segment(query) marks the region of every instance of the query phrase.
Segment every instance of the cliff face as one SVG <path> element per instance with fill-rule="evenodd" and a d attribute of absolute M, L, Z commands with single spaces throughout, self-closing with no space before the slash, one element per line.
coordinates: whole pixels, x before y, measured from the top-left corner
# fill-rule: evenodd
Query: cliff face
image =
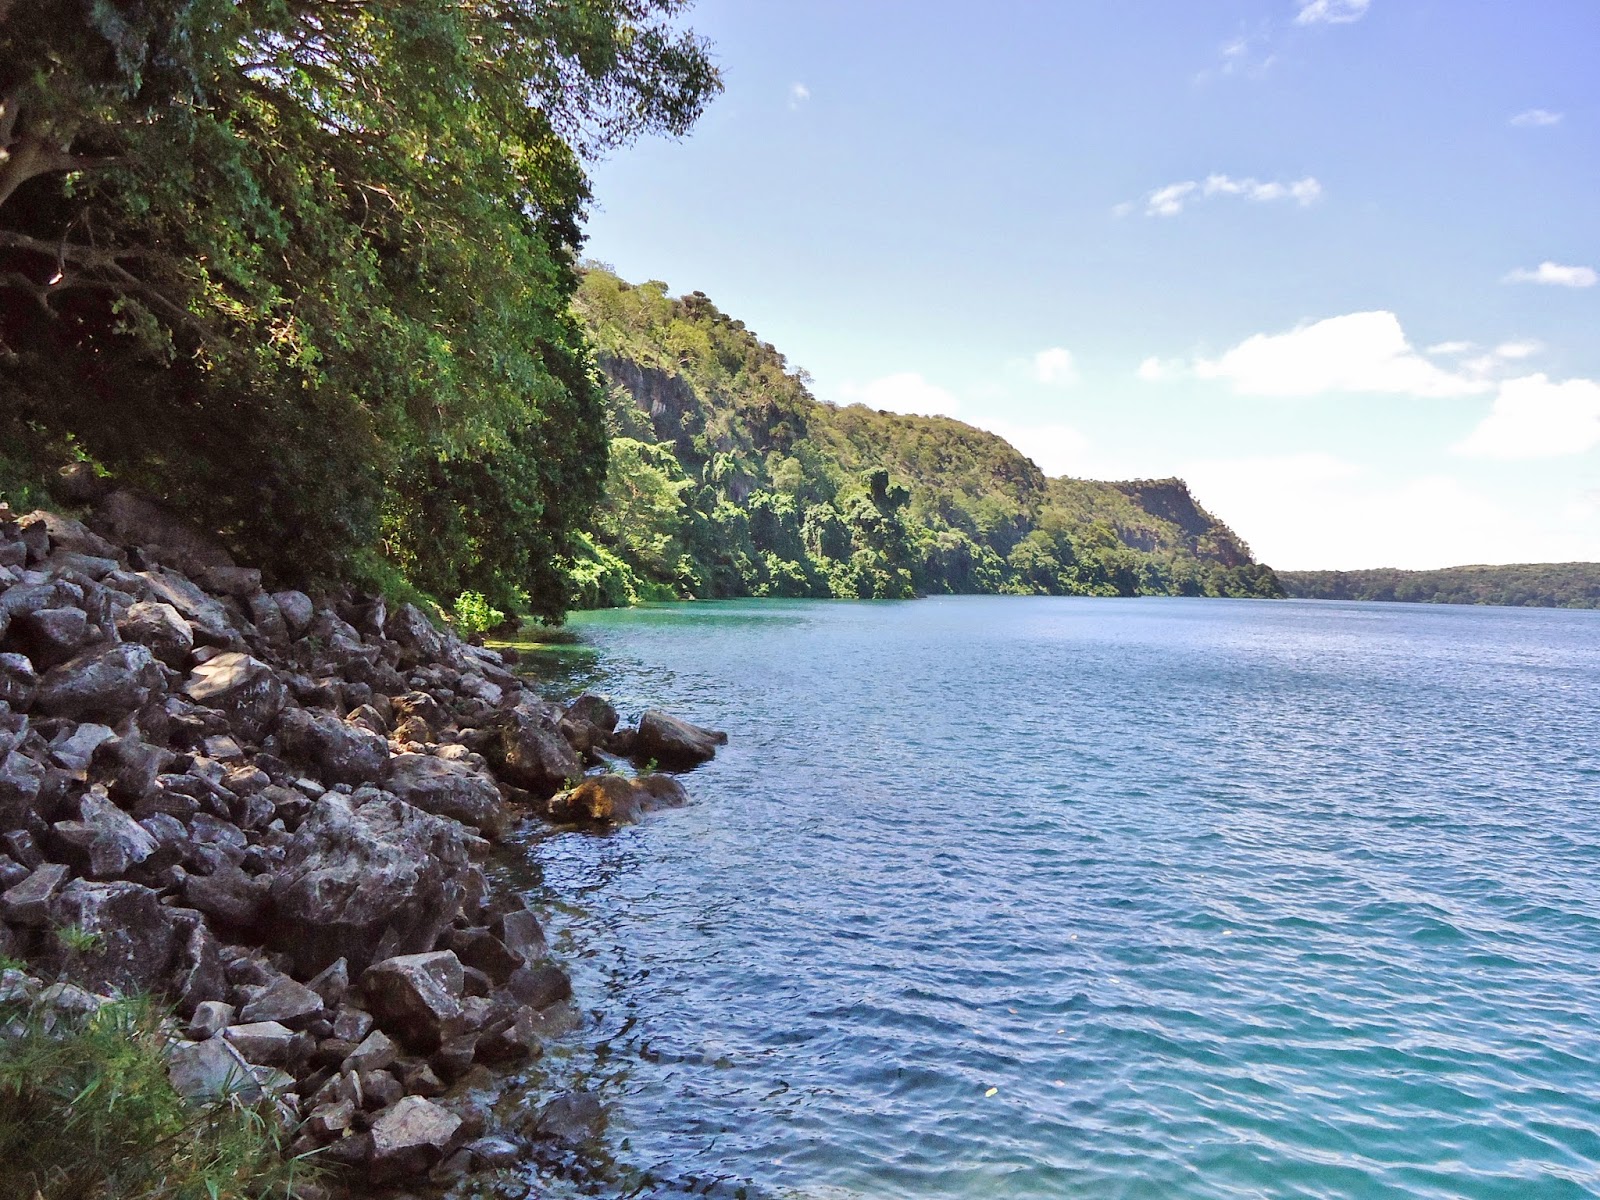
<path fill-rule="evenodd" d="M 1281 595 L 1277 580 L 1224 524 L 1199 507 L 1179 479 L 1120 483 L 1050 478 L 1005 439 L 959 421 L 819 403 L 780 353 L 699 293 L 673 300 L 659 283 L 635 287 L 602 270 L 591 270 L 581 286 L 578 303 L 610 387 L 613 461 L 607 500 L 594 530 L 593 591 L 578 602 L 613 603 L 649 596 L 784 595 L 893 597 L 922 592 L 1008 592 L 1062 594 Z"/>

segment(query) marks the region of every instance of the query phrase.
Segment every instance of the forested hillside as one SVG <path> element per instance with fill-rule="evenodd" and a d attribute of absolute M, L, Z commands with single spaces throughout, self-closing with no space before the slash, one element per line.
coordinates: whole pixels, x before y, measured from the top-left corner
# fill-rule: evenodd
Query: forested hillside
<path fill-rule="evenodd" d="M 1350 571 L 1314 571 L 1284 572 L 1279 575 L 1288 594 L 1297 598 L 1548 607 L 1600 608 L 1600 563 L 1576 563 L 1476 565 L 1421 571 L 1386 568 Z"/>
<path fill-rule="evenodd" d="M 1226 526 L 1199 507 L 1178 479 L 1113 483 L 1051 478 L 1000 437 L 947 418 L 910 416 L 819 403 L 780 353 L 699 293 L 672 299 L 660 282 L 633 286 L 600 266 L 586 270 L 575 301 L 608 384 L 611 452 L 604 502 L 572 573 L 577 604 L 625 604 L 639 599 L 749 595 L 892 598 L 924 593 L 1010 592 L 1022 594 L 1280 596 L 1277 579 Z"/>

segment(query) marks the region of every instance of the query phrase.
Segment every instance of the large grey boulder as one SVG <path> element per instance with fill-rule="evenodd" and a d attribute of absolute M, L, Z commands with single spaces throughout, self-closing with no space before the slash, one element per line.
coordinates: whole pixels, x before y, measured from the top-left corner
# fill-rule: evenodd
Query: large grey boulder
<path fill-rule="evenodd" d="M 239 633 L 234 628 L 226 606 L 207 593 L 186 576 L 166 569 L 138 573 L 136 578 L 140 580 L 149 600 L 170 605 L 189 623 L 197 638 L 211 645 L 237 647 L 240 641 Z"/>
<path fill-rule="evenodd" d="M 371 963 L 380 946 L 406 954 L 430 950 L 461 907 L 470 868 L 468 835 L 456 823 L 427 813 L 393 798 L 372 798 L 359 805 L 335 792 L 323 796 L 286 846 L 283 865 L 273 878 L 270 928 L 277 945 L 291 955 L 301 978 L 314 974 L 344 956 L 354 974 Z"/>
<path fill-rule="evenodd" d="M 294 590 L 285 590 L 271 594 L 290 637 L 298 637 L 304 634 L 310 626 L 315 614 L 315 605 L 305 593 Z"/>
<path fill-rule="evenodd" d="M 202 1042 L 179 1042 L 169 1051 L 168 1074 L 175 1090 L 186 1099 L 205 1105 L 230 1096 L 249 1104 L 261 1101 L 266 1095 L 256 1072 L 238 1049 L 225 1038 L 213 1037 Z"/>
<path fill-rule="evenodd" d="M 13 620 L 9 636 L 10 642 L 25 652 L 37 669 L 44 670 L 67 661 L 100 638 L 100 631 L 90 622 L 87 614 L 77 606 L 40 609 L 19 614 Z"/>
<path fill-rule="evenodd" d="M 431 662 L 443 657 L 446 642 L 434 623 L 415 605 L 407 603 L 400 606 L 392 613 L 388 614 L 384 629 L 385 635 L 401 649 L 400 664 L 404 669 L 420 662 Z"/>
<path fill-rule="evenodd" d="M 164 692 L 164 676 L 149 648 L 135 644 L 121 644 L 87 652 L 49 670 L 41 681 L 32 708 L 40 714 L 80 721 L 102 720 L 114 725 Z"/>
<path fill-rule="evenodd" d="M 472 826 L 494 841 L 503 838 L 511 826 L 511 816 L 493 781 L 466 764 L 418 754 L 401 754 L 390 758 L 383 786 L 403 800 L 425 811 L 453 819 Z"/>
<path fill-rule="evenodd" d="M 283 709 L 288 699 L 288 689 L 269 665 L 245 653 L 232 652 L 221 654 L 195 667 L 183 688 L 193 702 L 227 712 L 233 729 L 244 738 L 254 741 L 262 737 Z"/>
<path fill-rule="evenodd" d="M 187 663 L 194 646 L 194 635 L 190 625 L 173 605 L 158 601 L 139 601 L 130 606 L 117 621 L 117 631 L 124 641 L 138 643 L 149 647 L 156 658 L 169 667 L 181 670 Z"/>
<path fill-rule="evenodd" d="M 498 775 L 505 782 L 539 795 L 548 795 L 568 781 L 583 774 L 582 764 L 567 741 L 545 714 L 521 706 L 504 713 L 497 739 L 487 748 Z"/>
<path fill-rule="evenodd" d="M 429 1054 L 457 1031 L 462 1016 L 463 968 L 453 951 L 439 951 L 391 957 L 370 967 L 360 979 L 369 1008 L 381 1028 L 411 1048 Z"/>
<path fill-rule="evenodd" d="M 286 754 L 317 773 L 324 782 L 357 784 L 378 781 L 382 776 L 389 749 L 386 739 L 358 726 L 347 723 L 329 710 L 292 709 L 281 714 L 277 732 Z"/>
<path fill-rule="evenodd" d="M 154 837 L 108 798 L 102 790 L 95 788 L 84 795 L 80 801 L 81 820 L 56 822 L 51 828 L 52 839 L 66 858 L 89 878 L 103 880 L 120 879 L 157 852 L 158 845 Z"/>
<path fill-rule="evenodd" d="M 426 1171 L 441 1160 L 463 1126 L 461 1118 L 439 1105 L 420 1096 L 407 1096 L 385 1111 L 373 1122 L 370 1133 L 371 1141 L 370 1175 L 375 1182 L 389 1182 Z"/>
<path fill-rule="evenodd" d="M 727 743 L 727 733 L 701 727 L 654 709 L 645 711 L 640 720 L 634 752 L 635 759 L 653 760 L 666 768 L 689 768 L 714 757 L 718 746 Z"/>
<path fill-rule="evenodd" d="M 58 937 L 50 943 L 45 958 L 46 969 L 57 970 L 93 992 L 143 992 L 157 988 L 173 963 L 178 940 L 171 911 L 161 905 L 156 891 L 128 881 L 94 882 L 76 878 L 62 888 L 51 901 L 50 923 L 56 930 L 73 930 L 82 944 L 75 947 Z"/>

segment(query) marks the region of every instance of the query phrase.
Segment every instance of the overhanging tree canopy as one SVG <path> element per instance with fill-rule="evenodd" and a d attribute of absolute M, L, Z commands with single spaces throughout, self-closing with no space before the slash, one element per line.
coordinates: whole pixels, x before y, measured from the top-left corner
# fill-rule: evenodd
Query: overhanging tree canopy
<path fill-rule="evenodd" d="M 286 574 L 330 572 L 374 544 L 415 581 L 436 591 L 528 589 L 541 612 L 560 609 L 553 562 L 605 476 L 603 423 L 584 342 L 568 311 L 585 185 L 582 159 L 644 133 L 683 133 L 720 85 L 704 43 L 674 25 L 682 0 L 118 0 L 0 1 L 0 345 L 13 435 L 36 446 L 70 441 L 112 468 L 185 504 Z"/>

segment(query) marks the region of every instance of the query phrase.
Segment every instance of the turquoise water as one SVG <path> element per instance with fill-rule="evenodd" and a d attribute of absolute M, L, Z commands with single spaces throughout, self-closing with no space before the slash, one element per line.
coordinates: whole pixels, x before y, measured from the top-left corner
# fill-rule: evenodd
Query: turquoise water
<path fill-rule="evenodd" d="M 611 1140 L 621 1190 L 878 1197 L 1568 1197 L 1600 1194 L 1600 613 L 1299 602 L 949 598 L 906 603 L 728 602 L 587 615 L 577 624 L 597 652 L 579 674 L 633 713 L 652 703 L 732 734 L 721 757 L 684 778 L 697 803 L 606 837 L 563 834 L 535 845 L 548 889 L 565 906 L 555 930 L 587 1015 L 571 1063 L 614 1104 Z"/>

